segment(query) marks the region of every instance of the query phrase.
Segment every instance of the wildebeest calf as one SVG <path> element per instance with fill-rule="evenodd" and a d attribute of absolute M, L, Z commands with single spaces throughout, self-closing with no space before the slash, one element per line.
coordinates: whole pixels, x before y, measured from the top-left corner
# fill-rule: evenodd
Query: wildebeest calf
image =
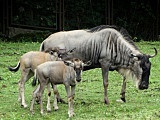
<path fill-rule="evenodd" d="M 54 109 L 56 110 L 58 109 L 56 97 L 57 95 L 57 91 L 56 84 L 64 84 L 67 94 L 68 100 L 68 104 L 69 108 L 68 111 L 69 117 L 72 117 L 74 114 L 73 107 L 73 103 L 75 92 L 76 81 L 80 82 L 81 80 L 81 74 L 83 67 L 88 65 L 91 63 L 84 64 L 86 63 L 84 63 L 78 59 L 74 59 L 71 61 L 52 61 L 46 62 L 38 66 L 35 72 L 40 84 L 35 90 L 33 93 L 33 96 L 30 111 L 33 112 L 34 102 L 36 98 L 40 101 L 41 114 L 43 114 L 43 113 L 42 95 L 44 91 L 46 85 L 50 83 L 53 85 L 54 93 Z M 47 105 L 47 107 L 51 107 L 49 106 Z M 71 85 L 71 90 L 70 88 Z M 48 108 L 47 109 L 48 111 Z"/>
<path fill-rule="evenodd" d="M 20 60 L 17 65 L 17 66 L 13 68 L 11 67 L 9 67 L 9 70 L 13 72 L 14 72 L 18 71 L 19 67 L 21 71 L 21 77 L 18 84 L 19 86 L 19 92 L 18 101 L 22 102 L 21 103 L 21 107 L 22 105 L 25 109 L 27 106 L 27 105 L 25 101 L 24 92 L 24 86 L 25 82 L 29 80 L 34 74 L 34 72 L 37 66 L 47 61 L 53 61 L 58 60 L 58 56 L 56 51 L 52 50 L 51 52 L 50 50 L 50 53 L 35 51 L 28 52 L 21 56 Z M 49 91 L 50 88 L 48 88 Z M 49 87 L 51 86 L 47 86 Z"/>

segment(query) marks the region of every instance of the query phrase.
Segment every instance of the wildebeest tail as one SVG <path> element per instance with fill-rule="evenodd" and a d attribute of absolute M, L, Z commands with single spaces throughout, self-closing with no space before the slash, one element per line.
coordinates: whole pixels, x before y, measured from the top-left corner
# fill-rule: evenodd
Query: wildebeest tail
<path fill-rule="evenodd" d="M 36 70 L 35 68 L 34 77 L 32 82 L 32 86 L 36 86 L 37 78 Z"/>
<path fill-rule="evenodd" d="M 40 50 L 38 51 L 44 51 L 44 42 L 42 42 L 40 46 Z"/>
<path fill-rule="evenodd" d="M 8 69 L 12 72 L 17 72 L 19 69 L 20 65 L 20 61 L 18 62 L 16 67 L 8 67 Z"/>

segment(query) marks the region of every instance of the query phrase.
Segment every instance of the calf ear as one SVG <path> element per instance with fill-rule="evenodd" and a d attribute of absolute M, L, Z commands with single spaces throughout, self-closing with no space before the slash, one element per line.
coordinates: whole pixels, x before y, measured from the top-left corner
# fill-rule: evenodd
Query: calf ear
<path fill-rule="evenodd" d="M 75 51 L 77 49 L 75 48 L 72 49 L 67 52 L 70 53 L 71 53 Z"/>
<path fill-rule="evenodd" d="M 74 63 L 73 63 L 70 61 L 63 61 L 65 65 L 69 66 L 74 67 Z"/>
<path fill-rule="evenodd" d="M 89 66 L 93 63 L 90 61 L 88 61 L 84 63 L 83 66 Z"/>

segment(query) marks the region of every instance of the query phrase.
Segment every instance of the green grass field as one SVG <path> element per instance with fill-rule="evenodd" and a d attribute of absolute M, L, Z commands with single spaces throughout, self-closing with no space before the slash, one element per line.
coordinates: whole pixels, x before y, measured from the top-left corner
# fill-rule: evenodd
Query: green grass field
<path fill-rule="evenodd" d="M 67 113 L 68 109 L 68 104 L 58 103 L 59 110 L 54 112 L 53 107 L 51 112 L 47 113 L 45 109 L 45 115 L 42 116 L 40 113 L 40 109 L 39 105 L 35 104 L 35 114 L 33 115 L 29 112 L 30 103 L 32 96 L 32 92 L 34 89 L 31 85 L 32 79 L 28 81 L 25 85 L 25 96 L 28 106 L 29 107 L 25 109 L 21 107 L 18 101 L 18 87 L 17 83 L 20 77 L 20 72 L 12 73 L 8 70 L 7 66 L 15 66 L 18 61 L 20 56 L 29 51 L 39 50 L 40 43 L 28 43 L 30 42 L 18 43 L 4 42 L 0 41 L 0 120 L 41 120 L 39 119 L 63 120 L 69 119 L 78 120 L 156 120 L 160 119 L 160 61 L 160 57 L 159 53 L 155 58 L 150 59 L 152 65 L 150 79 L 150 84 L 149 89 L 141 91 L 136 89 L 132 81 L 127 81 L 126 99 L 126 103 L 120 103 L 115 101 L 120 98 L 120 94 L 122 82 L 122 77 L 116 72 L 109 72 L 109 84 L 108 95 L 110 102 L 109 106 L 103 103 L 103 86 L 102 82 L 101 69 L 95 69 L 83 72 L 83 78 L 82 82 L 77 84 L 74 105 L 75 116 L 73 118 L 69 118 Z M 160 48 L 160 42 L 140 42 L 136 44 L 143 53 L 151 54 L 155 53 L 153 47 L 156 47 L 159 52 Z M 59 85 L 58 88 L 62 98 L 67 102 L 66 93 L 63 85 Z M 45 108 L 47 100 L 46 90 L 43 97 L 44 103 L 44 108 Z"/>

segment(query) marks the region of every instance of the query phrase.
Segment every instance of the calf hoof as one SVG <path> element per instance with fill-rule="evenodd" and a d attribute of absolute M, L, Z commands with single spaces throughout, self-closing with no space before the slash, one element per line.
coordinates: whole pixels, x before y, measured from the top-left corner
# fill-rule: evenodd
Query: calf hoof
<path fill-rule="evenodd" d="M 57 102 L 66 103 L 63 99 L 59 98 L 57 98 Z"/>
<path fill-rule="evenodd" d="M 40 113 L 42 114 L 40 115 L 44 115 L 44 113 L 42 109 Z"/>
<path fill-rule="evenodd" d="M 72 117 L 76 114 L 73 112 L 71 113 L 69 113 L 69 117 Z"/>
<path fill-rule="evenodd" d="M 34 114 L 34 111 L 32 110 L 30 110 L 31 114 L 35 115 Z"/>
<path fill-rule="evenodd" d="M 57 111 L 58 110 L 58 106 L 53 108 L 55 109 L 53 110 Z"/>
<path fill-rule="evenodd" d="M 51 112 L 51 108 L 47 108 L 47 112 Z"/>
<path fill-rule="evenodd" d="M 23 104 L 25 105 L 21 104 L 21 107 L 27 108 L 27 104 Z"/>
<path fill-rule="evenodd" d="M 36 103 L 39 104 L 40 104 L 40 100 L 38 99 L 36 99 Z"/>

